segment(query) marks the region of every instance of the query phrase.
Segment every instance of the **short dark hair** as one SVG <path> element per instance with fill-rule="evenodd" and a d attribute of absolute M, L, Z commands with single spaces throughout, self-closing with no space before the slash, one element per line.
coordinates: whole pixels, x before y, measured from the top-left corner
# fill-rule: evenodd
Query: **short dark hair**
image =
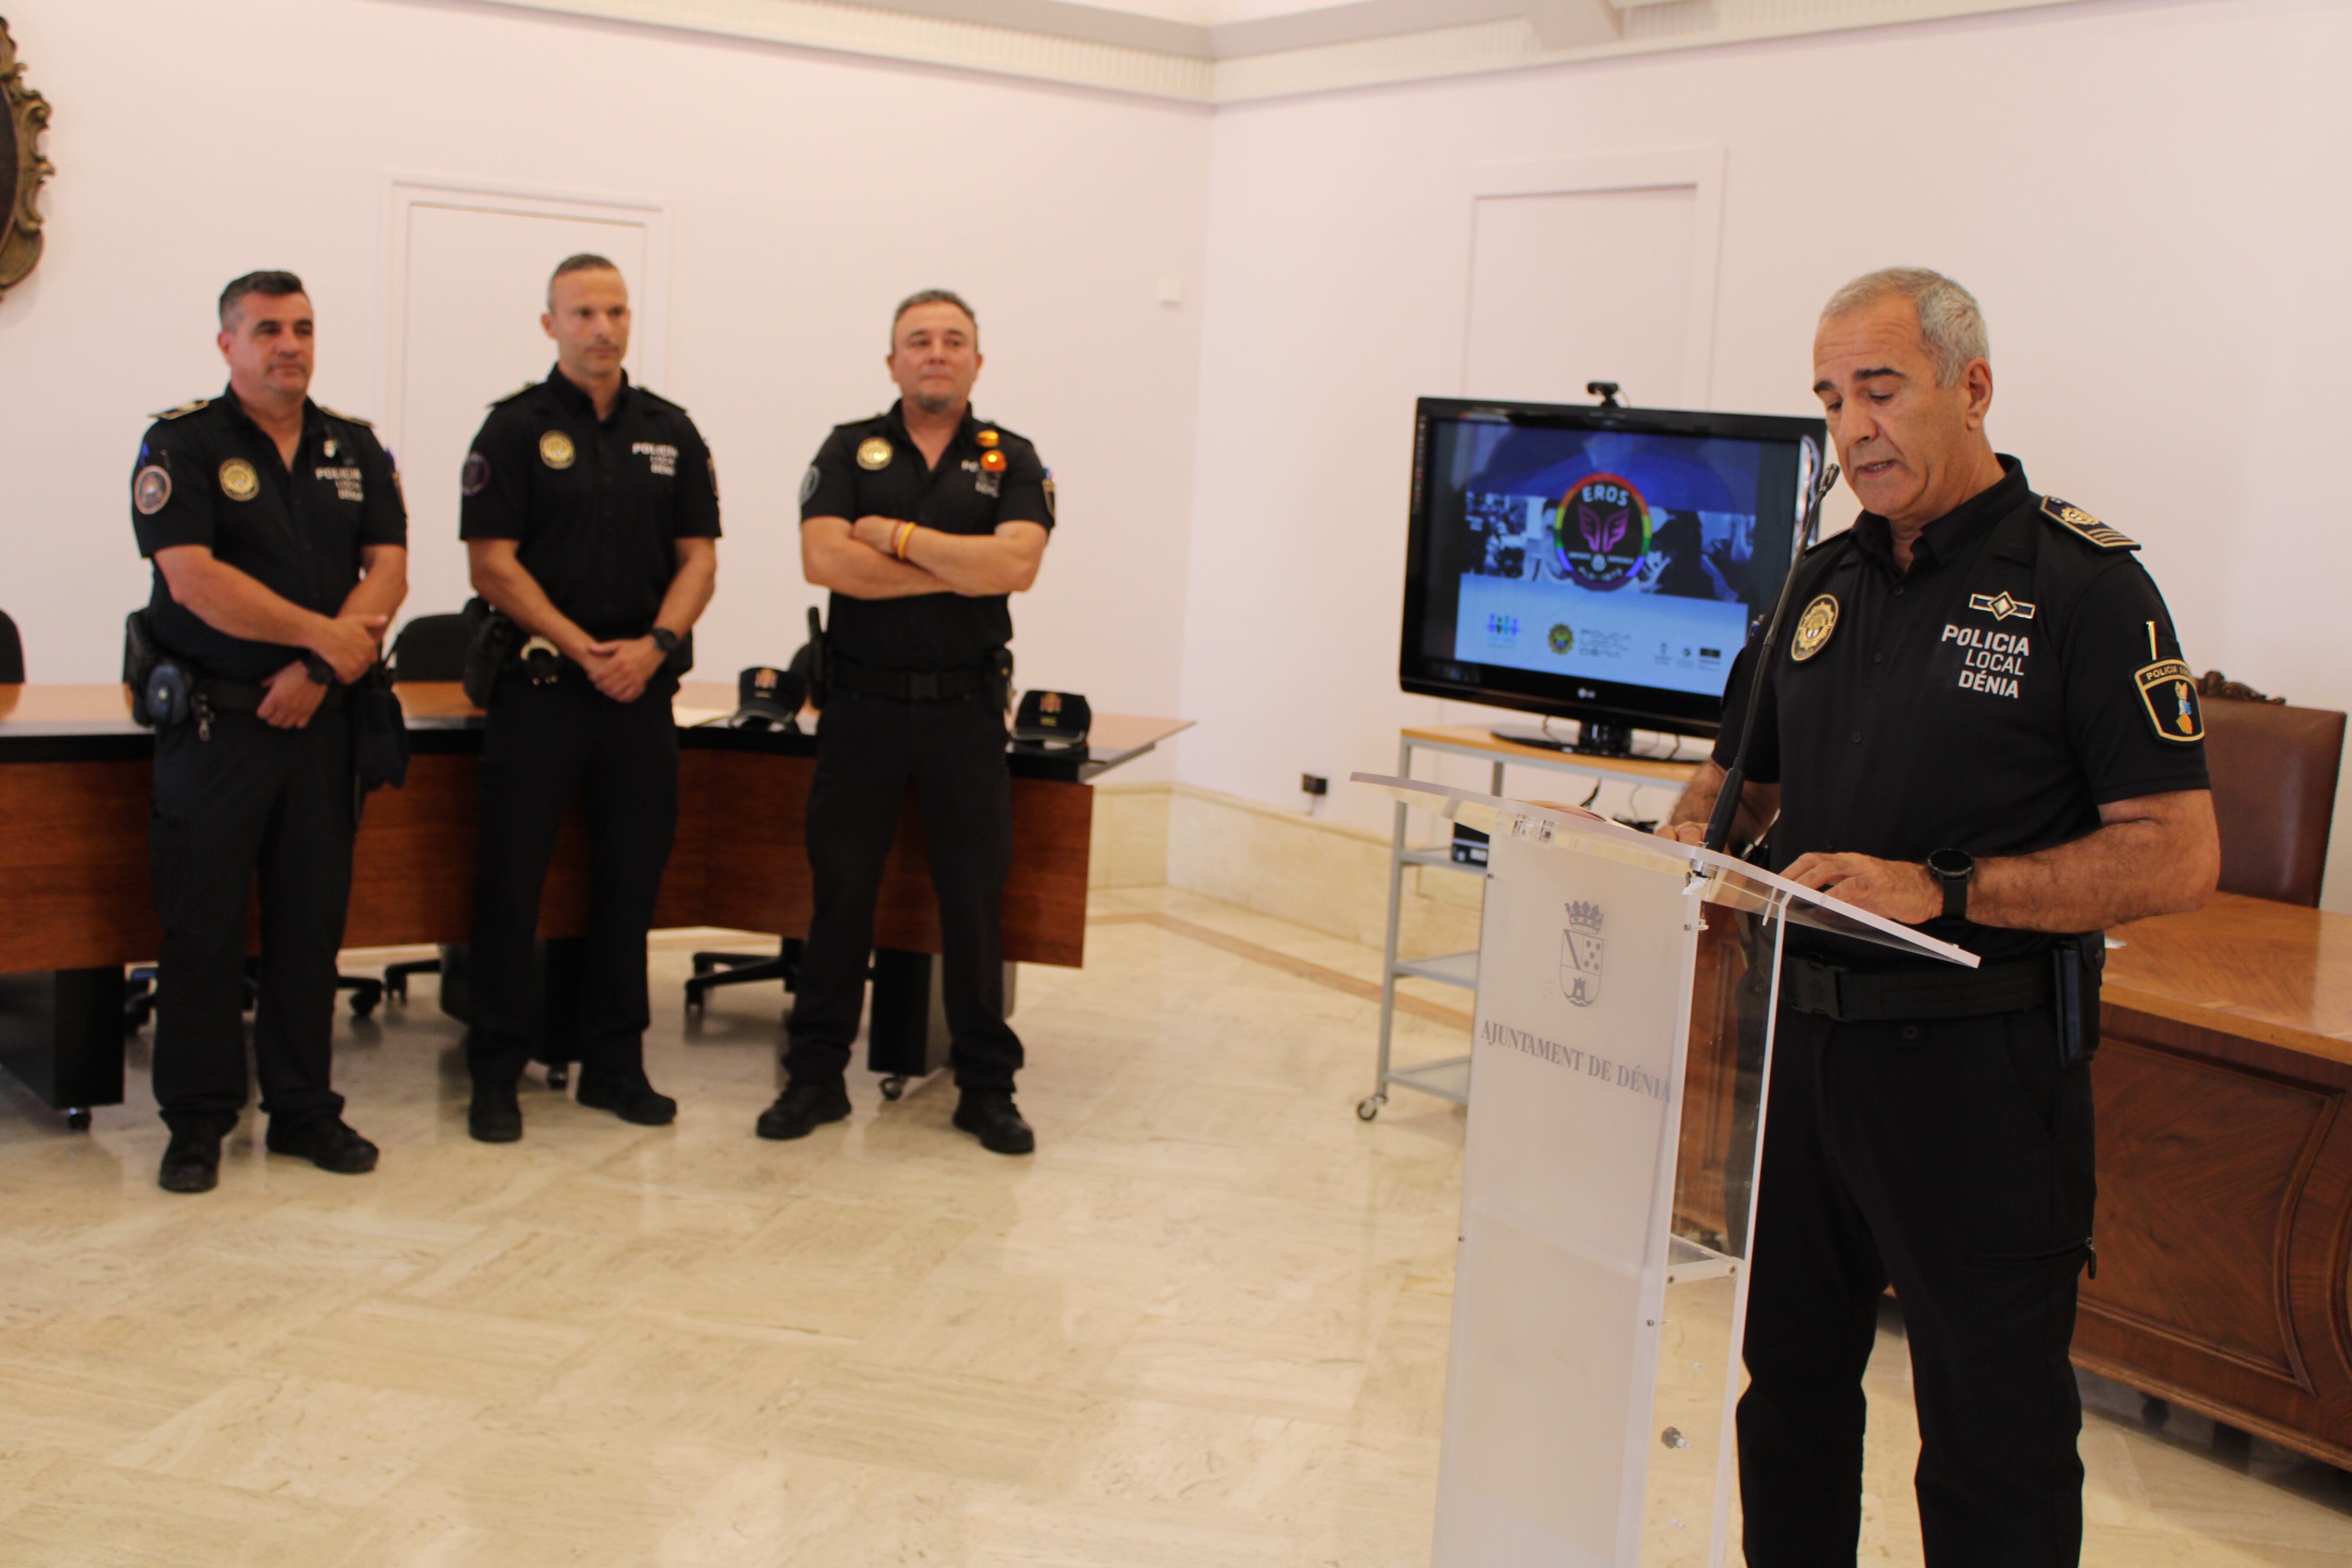
<path fill-rule="evenodd" d="M 610 270 L 618 274 L 620 269 L 614 262 L 597 253 L 576 253 L 561 260 L 551 275 L 548 286 L 549 306 L 552 308 L 552 293 L 554 283 L 562 277 L 576 273 L 593 270 Z"/>
<path fill-rule="evenodd" d="M 955 291 L 944 289 L 926 289 L 910 295 L 898 304 L 894 313 L 891 325 L 891 347 L 895 353 L 896 326 L 910 310 L 929 304 L 948 304 L 961 311 L 972 323 L 975 338 L 977 334 L 977 317 L 971 307 Z"/>
<path fill-rule="evenodd" d="M 299 277 L 290 271 L 272 269 L 250 272 L 232 280 L 222 291 L 218 302 L 220 324 L 225 331 L 231 328 L 245 299 L 250 295 L 258 294 L 272 298 L 308 293 Z"/>

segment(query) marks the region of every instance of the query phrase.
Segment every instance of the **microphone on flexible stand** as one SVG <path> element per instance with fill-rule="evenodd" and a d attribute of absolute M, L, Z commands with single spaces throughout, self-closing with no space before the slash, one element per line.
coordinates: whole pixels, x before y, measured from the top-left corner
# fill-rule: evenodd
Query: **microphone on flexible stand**
<path fill-rule="evenodd" d="M 1721 852 L 1727 845 L 1744 788 L 1744 766 L 1751 743 L 1764 683 L 1804 554 L 1804 542 L 1813 537 L 1822 503 L 1841 473 L 1837 463 L 1827 463 L 1808 493 L 1802 524 L 1798 534 L 1798 546 L 1757 650 L 1739 738 L 1705 836 L 1704 847 Z"/>

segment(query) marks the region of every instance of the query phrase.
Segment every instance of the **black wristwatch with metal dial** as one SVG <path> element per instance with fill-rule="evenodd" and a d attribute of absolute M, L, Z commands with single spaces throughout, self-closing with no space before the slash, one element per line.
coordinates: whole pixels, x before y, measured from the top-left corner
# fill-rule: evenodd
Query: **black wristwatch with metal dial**
<path fill-rule="evenodd" d="M 1976 872 L 1976 864 L 1970 855 L 1954 848 L 1944 848 L 1928 856 L 1926 865 L 1929 874 L 1941 887 L 1943 894 L 1942 918 L 1952 920 L 1966 919 L 1969 889 Z"/>

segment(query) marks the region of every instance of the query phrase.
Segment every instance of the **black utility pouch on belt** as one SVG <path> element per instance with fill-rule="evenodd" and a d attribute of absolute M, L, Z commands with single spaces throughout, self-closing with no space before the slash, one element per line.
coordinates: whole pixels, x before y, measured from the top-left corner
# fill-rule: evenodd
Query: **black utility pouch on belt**
<path fill-rule="evenodd" d="M 467 601 L 461 613 L 471 634 L 462 677 L 463 692 L 475 707 L 487 710 L 498 677 L 522 641 L 517 624 L 492 607 L 488 601 L 478 596 Z"/>
<path fill-rule="evenodd" d="M 350 699 L 353 706 L 351 718 L 355 782 L 362 795 L 380 787 L 404 788 L 410 758 L 410 743 L 403 710 L 386 668 L 379 662 L 350 687 Z"/>
<path fill-rule="evenodd" d="M 165 653 L 155 638 L 149 615 L 143 608 L 126 616 L 122 679 L 131 693 L 131 715 L 135 722 L 151 729 L 167 729 L 187 719 L 192 709 L 193 681 L 190 672 Z"/>
<path fill-rule="evenodd" d="M 2099 1040 L 2099 1000 L 2101 982 L 2106 953 L 2104 931 L 2062 937 L 2051 952 L 2053 969 L 2053 1002 L 2061 1066 L 2068 1068 L 2088 1061 L 2095 1053 Z"/>

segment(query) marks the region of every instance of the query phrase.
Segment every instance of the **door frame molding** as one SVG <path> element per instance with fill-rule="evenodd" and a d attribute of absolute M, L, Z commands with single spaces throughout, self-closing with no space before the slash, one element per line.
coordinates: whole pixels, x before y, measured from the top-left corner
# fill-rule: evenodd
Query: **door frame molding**
<path fill-rule="evenodd" d="M 651 385 L 664 385 L 670 260 L 670 209 L 656 199 L 490 184 L 389 173 L 382 180 L 383 243 L 379 251 L 383 278 L 378 296 L 384 300 L 383 402 L 380 406 L 386 445 L 396 448 L 404 442 L 405 331 L 409 311 L 410 260 L 414 213 L 420 208 L 446 208 L 520 216 L 561 218 L 637 227 L 645 232 L 645 277 L 631 280 L 633 317 L 629 359 L 632 379 Z"/>
<path fill-rule="evenodd" d="M 1453 363 L 1462 396 L 1477 395 L 1468 386 L 1478 202 L 1484 199 L 1650 189 L 1688 189 L 1694 193 L 1694 216 L 1684 338 L 1683 400 L 1690 408 L 1711 409 L 1714 344 L 1720 267 L 1727 153 L 1721 143 L 1472 167 L 1459 171 L 1450 200 L 1459 216 L 1459 285 Z"/>

